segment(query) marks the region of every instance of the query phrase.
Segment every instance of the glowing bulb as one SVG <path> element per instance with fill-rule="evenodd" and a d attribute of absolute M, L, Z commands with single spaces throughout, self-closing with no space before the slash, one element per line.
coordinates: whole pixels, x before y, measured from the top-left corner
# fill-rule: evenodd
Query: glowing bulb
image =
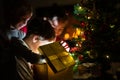
<path fill-rule="evenodd" d="M 70 37 L 68 33 L 67 32 L 64 36 L 65 41 L 66 40 L 70 38 L 68 37 Z"/>
<path fill-rule="evenodd" d="M 105 57 L 109 59 L 110 58 L 109 55 L 105 55 L 107 56 Z"/>
<path fill-rule="evenodd" d="M 110 28 L 114 28 L 116 26 L 114 25 L 110 25 Z"/>
<path fill-rule="evenodd" d="M 86 17 L 89 19 L 91 19 L 91 17 Z"/>
<path fill-rule="evenodd" d="M 76 28 L 76 34 L 79 35 L 80 35 L 81 32 L 79 28 Z"/>
<path fill-rule="evenodd" d="M 78 9 L 81 10 L 82 8 L 80 5 Z"/>

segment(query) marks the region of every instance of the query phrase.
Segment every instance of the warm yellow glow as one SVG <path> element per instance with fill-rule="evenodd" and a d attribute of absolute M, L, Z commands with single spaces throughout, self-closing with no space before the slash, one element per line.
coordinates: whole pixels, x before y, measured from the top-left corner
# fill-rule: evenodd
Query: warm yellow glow
<path fill-rule="evenodd" d="M 76 44 L 76 46 L 79 46 L 79 44 Z"/>
<path fill-rule="evenodd" d="M 86 51 L 87 54 L 90 54 L 90 51 Z"/>
<path fill-rule="evenodd" d="M 73 34 L 73 38 L 78 38 L 79 35 L 80 37 L 82 30 L 81 32 L 80 28 L 76 28 L 76 30 Z"/>
<path fill-rule="evenodd" d="M 86 38 L 81 38 L 82 41 L 86 40 L 84 39 Z"/>
<path fill-rule="evenodd" d="M 75 31 L 72 36 L 74 39 L 75 37 Z"/>
<path fill-rule="evenodd" d="M 82 31 L 78 28 L 76 28 L 76 35 L 78 35 L 79 36 L 81 32 Z"/>
<path fill-rule="evenodd" d="M 51 60 L 53 60 L 59 58 L 55 55 L 54 55 L 47 57 Z"/>
<path fill-rule="evenodd" d="M 78 38 L 78 37 L 74 32 L 73 34 L 73 38 Z"/>
<path fill-rule="evenodd" d="M 83 10 L 83 9 L 80 5 L 78 9 L 81 11 Z"/>
<path fill-rule="evenodd" d="M 81 31 L 81 35 L 84 35 L 84 33 L 85 32 Z"/>
<path fill-rule="evenodd" d="M 86 18 L 91 19 L 91 17 L 89 16 Z"/>
<path fill-rule="evenodd" d="M 69 34 L 67 32 L 64 36 L 65 41 L 66 40 L 70 38 Z"/>

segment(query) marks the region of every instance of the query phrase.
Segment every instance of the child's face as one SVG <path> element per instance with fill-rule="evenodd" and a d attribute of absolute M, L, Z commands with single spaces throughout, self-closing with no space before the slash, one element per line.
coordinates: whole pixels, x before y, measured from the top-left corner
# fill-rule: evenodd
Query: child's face
<path fill-rule="evenodd" d="M 29 21 L 32 16 L 32 12 L 31 14 L 24 16 L 20 19 L 20 21 L 14 26 L 18 29 L 20 29 L 25 26 L 26 26 L 28 21 Z"/>
<path fill-rule="evenodd" d="M 54 16 L 56 17 L 53 17 L 53 18 L 50 22 L 55 31 L 55 35 L 58 36 L 60 36 L 62 34 L 65 27 L 68 21 L 66 20 L 59 19 L 58 21 L 58 17 Z"/>
<path fill-rule="evenodd" d="M 62 33 L 64 29 L 63 25 L 58 25 L 55 29 L 56 36 L 60 36 Z"/>
<path fill-rule="evenodd" d="M 61 22 L 59 21 L 58 25 L 54 28 L 55 30 L 56 36 L 60 36 L 62 34 L 66 24 L 67 24 L 67 21 L 63 22 Z"/>

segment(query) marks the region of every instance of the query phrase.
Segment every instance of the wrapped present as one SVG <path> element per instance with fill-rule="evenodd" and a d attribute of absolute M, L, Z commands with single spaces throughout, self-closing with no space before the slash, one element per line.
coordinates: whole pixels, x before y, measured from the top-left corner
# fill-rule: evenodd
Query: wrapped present
<path fill-rule="evenodd" d="M 70 53 L 66 51 L 64 47 L 62 46 L 61 45 L 59 42 L 55 42 L 50 44 L 49 44 L 41 46 L 40 47 L 41 52 L 42 50 L 42 54 L 44 54 L 46 58 L 46 60 L 50 67 L 53 71 L 54 72 L 56 73 L 61 71 L 75 64 L 75 62 L 73 58 L 70 54 Z"/>

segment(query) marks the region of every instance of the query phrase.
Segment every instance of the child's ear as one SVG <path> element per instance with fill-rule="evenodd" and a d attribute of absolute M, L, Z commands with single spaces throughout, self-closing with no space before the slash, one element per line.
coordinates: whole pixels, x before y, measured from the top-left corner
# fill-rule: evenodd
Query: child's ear
<path fill-rule="evenodd" d="M 39 40 L 39 36 L 35 35 L 33 38 L 33 43 L 35 43 Z"/>

